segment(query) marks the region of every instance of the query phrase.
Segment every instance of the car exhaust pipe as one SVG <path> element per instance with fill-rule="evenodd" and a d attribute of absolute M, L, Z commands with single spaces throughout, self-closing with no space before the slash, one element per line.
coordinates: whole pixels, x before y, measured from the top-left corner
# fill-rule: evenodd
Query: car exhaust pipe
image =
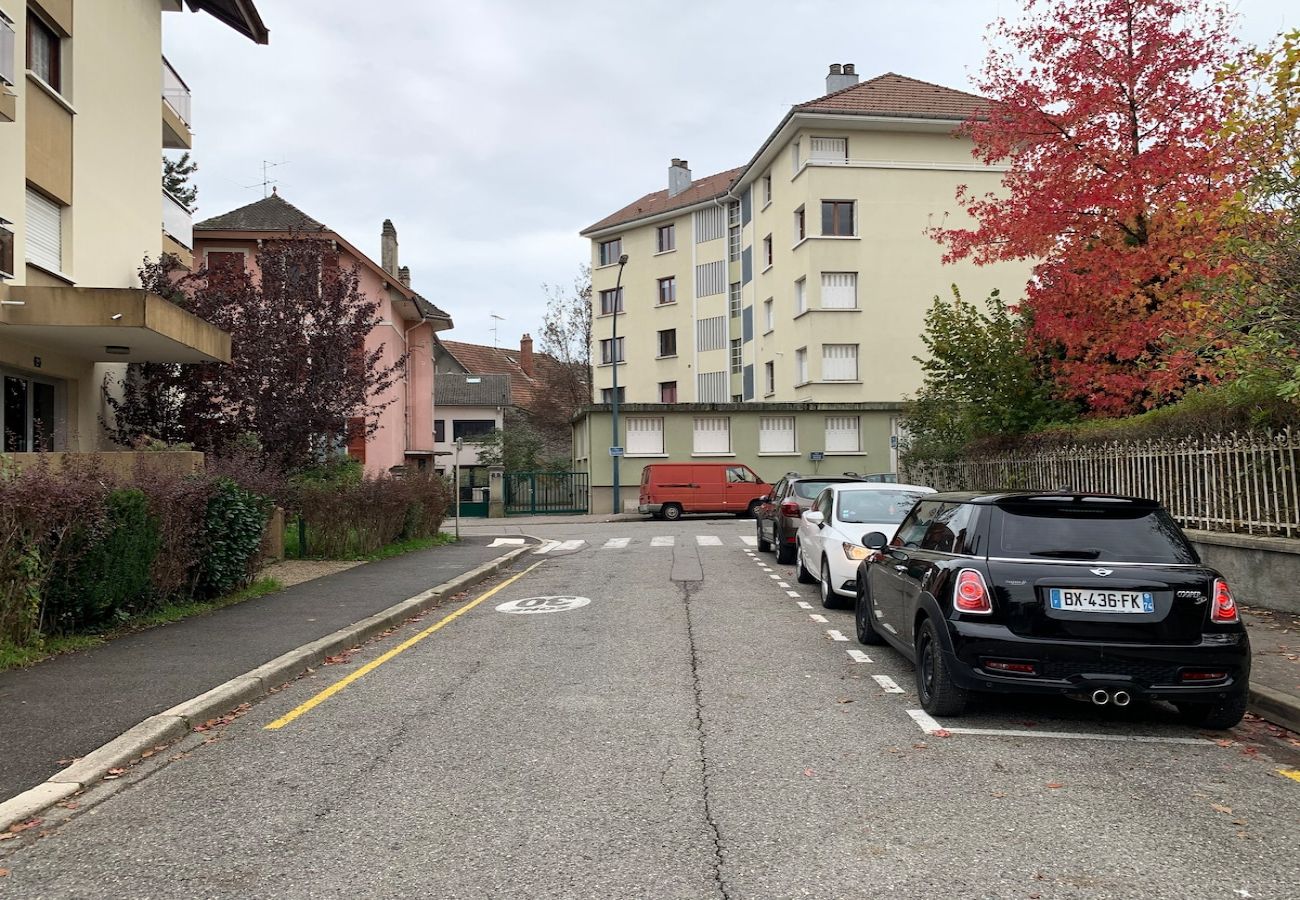
<path fill-rule="evenodd" d="M 1124 707 L 1130 704 L 1132 699 L 1129 693 L 1123 690 L 1119 690 L 1114 692 L 1112 699 L 1116 707 Z"/>
<path fill-rule="evenodd" d="M 1105 706 L 1111 699 L 1107 691 L 1099 689 L 1092 692 L 1091 699 L 1094 704 L 1098 706 Z"/>

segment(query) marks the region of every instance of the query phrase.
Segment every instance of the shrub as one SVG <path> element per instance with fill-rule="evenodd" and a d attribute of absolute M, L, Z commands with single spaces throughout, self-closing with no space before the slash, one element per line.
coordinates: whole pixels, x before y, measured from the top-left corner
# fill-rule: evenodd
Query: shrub
<path fill-rule="evenodd" d="M 106 520 L 102 528 L 80 526 L 68 538 L 75 550 L 54 567 L 45 595 L 45 631 L 64 633 L 92 628 L 139 611 L 149 603 L 151 595 L 150 577 L 151 567 L 161 545 L 158 520 L 150 515 L 148 497 L 138 489 L 113 491 L 106 499 Z"/>
<path fill-rule="evenodd" d="M 369 554 L 397 540 L 429 537 L 437 533 L 445 517 L 450 497 L 450 487 L 442 476 L 415 474 L 402 477 L 387 475 L 363 478 L 354 483 L 342 482 L 302 481 L 299 486 L 298 499 L 300 514 L 307 524 L 307 551 L 309 555 L 342 558 Z"/>
<path fill-rule="evenodd" d="M 255 571 L 270 506 L 267 499 L 241 487 L 230 479 L 219 479 L 208 501 L 204 517 L 204 550 L 198 582 L 198 595 L 204 599 L 220 596 L 247 585 Z"/>

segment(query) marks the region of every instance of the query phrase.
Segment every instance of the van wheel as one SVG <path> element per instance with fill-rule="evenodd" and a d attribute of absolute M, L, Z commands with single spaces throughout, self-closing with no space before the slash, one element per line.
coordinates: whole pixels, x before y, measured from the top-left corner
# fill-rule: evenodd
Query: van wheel
<path fill-rule="evenodd" d="M 804 561 L 802 547 L 797 544 L 796 551 L 796 577 L 798 582 L 804 584 L 812 584 L 816 580 L 806 567 Z"/>
<path fill-rule="evenodd" d="M 756 500 L 750 502 L 746 512 L 742 517 L 757 518 L 758 511 L 762 505 L 762 501 Z"/>
<path fill-rule="evenodd" d="M 665 504 L 661 510 L 661 515 L 663 519 L 673 521 L 680 519 L 682 515 L 682 509 L 680 505 L 676 504 Z"/>

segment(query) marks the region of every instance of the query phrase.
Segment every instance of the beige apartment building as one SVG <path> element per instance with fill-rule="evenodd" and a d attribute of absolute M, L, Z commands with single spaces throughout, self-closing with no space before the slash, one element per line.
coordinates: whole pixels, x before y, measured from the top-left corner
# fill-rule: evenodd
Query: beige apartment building
<path fill-rule="evenodd" d="M 98 449 L 103 445 L 101 384 L 128 362 L 229 361 L 229 336 L 159 297 L 137 289 L 140 262 L 169 250 L 187 259 L 192 241 L 190 211 L 161 190 L 161 151 L 192 147 L 189 92 L 178 72 L 162 57 L 162 28 L 165 13 L 206 12 L 257 43 L 267 43 L 267 31 L 250 0 L 128 0 L 0 0 L 0 452 Z"/>
<path fill-rule="evenodd" d="M 685 160 L 672 159 L 666 189 L 647 194 L 581 232 L 592 241 L 594 402 L 609 403 L 616 366 L 621 401 L 631 404 L 779 404 L 771 417 L 712 415 L 695 409 L 662 418 L 641 406 L 619 437 L 628 457 L 668 456 L 668 446 L 690 447 L 690 456 L 731 456 L 743 447 L 766 448 L 799 469 L 810 453 L 850 456 L 860 472 L 892 469 L 889 437 L 897 434 L 898 404 L 920 386 L 923 320 L 933 298 L 957 284 L 966 298 L 977 302 L 997 287 L 1010 300 L 1020 297 L 1029 275 L 1028 265 L 943 265 L 941 247 L 925 232 L 967 216 L 953 199 L 960 184 L 976 194 L 999 190 L 1004 167 L 984 165 L 971 156 L 972 142 L 955 134 L 958 124 L 986 107 L 978 96 L 890 73 L 862 82 L 850 64 L 831 66 L 822 97 L 794 106 L 746 164 L 696 180 Z M 832 405 L 797 415 L 793 404 Z M 685 428 L 685 436 L 662 433 Z"/>

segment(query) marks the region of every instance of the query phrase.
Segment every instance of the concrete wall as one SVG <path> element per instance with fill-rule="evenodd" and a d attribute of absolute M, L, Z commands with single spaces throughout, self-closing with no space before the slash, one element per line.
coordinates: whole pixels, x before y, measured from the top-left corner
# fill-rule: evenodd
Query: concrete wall
<path fill-rule="evenodd" d="M 1227 580 L 1236 600 L 1245 606 L 1257 606 L 1300 615 L 1300 540 L 1188 530 L 1188 534 L 1204 562 L 1220 571 Z"/>

